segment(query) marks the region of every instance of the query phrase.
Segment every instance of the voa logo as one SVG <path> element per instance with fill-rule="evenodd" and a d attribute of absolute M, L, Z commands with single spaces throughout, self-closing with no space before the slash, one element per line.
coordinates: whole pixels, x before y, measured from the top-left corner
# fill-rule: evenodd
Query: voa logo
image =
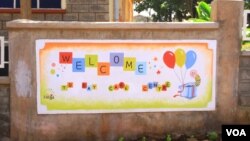
<path fill-rule="evenodd" d="M 234 135 L 232 136 L 246 136 L 246 133 L 244 129 L 238 130 L 240 129 L 226 129 L 226 131 L 228 136 Z"/>

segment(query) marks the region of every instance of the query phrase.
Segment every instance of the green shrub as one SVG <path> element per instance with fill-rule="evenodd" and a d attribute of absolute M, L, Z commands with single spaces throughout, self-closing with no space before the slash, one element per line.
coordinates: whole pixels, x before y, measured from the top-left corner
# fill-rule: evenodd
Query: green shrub
<path fill-rule="evenodd" d="M 218 135 L 217 132 L 213 131 L 211 133 L 210 131 L 207 135 L 209 140 L 212 141 L 216 141 L 218 139 Z"/>
<path fill-rule="evenodd" d="M 187 21 L 196 22 L 206 22 L 211 21 L 211 5 L 210 5 L 203 1 L 200 2 L 199 1 L 197 7 L 196 5 L 196 10 L 198 17 L 199 18 L 191 18 Z"/>

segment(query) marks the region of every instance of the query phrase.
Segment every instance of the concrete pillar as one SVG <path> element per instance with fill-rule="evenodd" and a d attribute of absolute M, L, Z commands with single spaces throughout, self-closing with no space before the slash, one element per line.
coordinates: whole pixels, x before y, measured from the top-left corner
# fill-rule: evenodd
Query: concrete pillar
<path fill-rule="evenodd" d="M 218 40 L 217 57 L 217 87 L 217 93 L 216 91 L 217 96 L 216 101 L 217 99 L 217 112 L 220 113 L 217 119 L 223 123 L 236 123 L 237 108 L 238 104 L 237 105 L 238 98 L 237 94 L 238 84 L 239 62 L 240 51 L 241 43 L 241 31 L 243 19 L 243 8 L 244 4 L 243 0 L 214 0 L 212 6 L 212 19 L 220 24 L 219 31 Z"/>

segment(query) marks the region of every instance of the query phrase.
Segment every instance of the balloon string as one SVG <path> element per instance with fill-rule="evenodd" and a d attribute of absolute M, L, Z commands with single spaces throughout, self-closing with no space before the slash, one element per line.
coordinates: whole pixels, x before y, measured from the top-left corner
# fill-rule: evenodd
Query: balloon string
<path fill-rule="evenodd" d="M 184 75 L 184 81 L 185 79 L 187 70 L 186 68 Z"/>
<path fill-rule="evenodd" d="M 182 68 L 180 68 L 181 75 L 182 83 L 183 84 L 184 84 L 184 80 L 182 72 Z"/>
<path fill-rule="evenodd" d="M 182 83 L 181 80 L 177 74 L 175 70 L 176 69 L 173 69 L 176 76 L 181 83 Z"/>

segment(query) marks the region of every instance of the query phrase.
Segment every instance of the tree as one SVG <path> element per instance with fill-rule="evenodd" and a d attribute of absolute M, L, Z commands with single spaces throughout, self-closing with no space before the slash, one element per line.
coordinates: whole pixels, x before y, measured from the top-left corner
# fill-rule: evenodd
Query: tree
<path fill-rule="evenodd" d="M 150 11 L 151 9 L 156 13 L 151 14 L 152 20 L 157 22 L 161 22 L 168 21 L 166 22 L 178 21 L 182 21 L 183 19 L 187 19 L 192 17 L 196 17 L 195 6 L 199 0 L 136 0 L 134 1 L 136 6 L 135 9 L 135 11 L 139 12 L 139 13 L 143 11 Z M 204 0 L 207 2 L 211 2 L 211 0 Z"/>
<path fill-rule="evenodd" d="M 244 3 L 244 8 L 249 10 L 250 8 L 250 0 L 244 0 L 245 4 Z"/>

